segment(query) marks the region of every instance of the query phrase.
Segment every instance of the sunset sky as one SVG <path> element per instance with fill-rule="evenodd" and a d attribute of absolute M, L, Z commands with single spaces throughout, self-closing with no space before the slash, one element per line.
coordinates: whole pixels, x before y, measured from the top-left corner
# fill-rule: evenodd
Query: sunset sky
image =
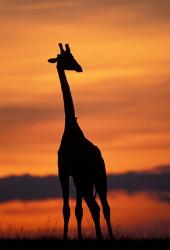
<path fill-rule="evenodd" d="M 1 49 L 0 58 L 1 63 L 0 72 L 1 77 L 0 86 L 0 176 L 15 174 L 20 175 L 27 173 L 33 175 L 57 174 L 57 152 L 63 131 L 64 123 L 64 117 L 63 102 L 57 72 L 55 66 L 47 63 L 47 59 L 56 55 L 59 51 L 57 46 L 58 42 L 69 43 L 75 57 L 83 68 L 84 73 L 66 72 L 71 88 L 79 123 L 86 136 L 101 149 L 108 173 L 145 170 L 156 166 L 170 164 L 170 9 L 170 0 L 143 0 L 139 1 L 129 0 L 42 0 L 0 0 L 0 45 Z"/>

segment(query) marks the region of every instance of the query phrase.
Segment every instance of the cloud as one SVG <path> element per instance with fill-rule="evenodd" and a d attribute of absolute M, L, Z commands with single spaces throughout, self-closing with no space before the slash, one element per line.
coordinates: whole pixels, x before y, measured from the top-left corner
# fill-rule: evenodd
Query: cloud
<path fill-rule="evenodd" d="M 26 127 L 31 125 L 33 124 L 45 122 L 51 120 L 56 120 L 61 118 L 62 116 L 62 108 L 60 105 L 56 105 L 56 106 L 49 103 L 42 103 L 38 105 L 26 104 L 25 105 L 21 103 L 19 104 L 14 104 L 3 106 L 0 107 L 0 115 L 1 113 L 0 119 L 0 123 L 1 131 L 11 130 L 16 128 L 21 129 L 22 127 Z"/>
<path fill-rule="evenodd" d="M 157 166 L 150 170 L 151 172 L 160 173 L 170 173 L 170 165 L 159 165 L 161 166 Z"/>
<path fill-rule="evenodd" d="M 38 104 L 17 104 L 5 105 L 0 107 L 0 135 L 1 145 L 0 145 L 2 161 L 3 163 L 3 155 L 7 154 L 7 155 L 15 153 L 15 155 L 23 154 L 25 149 L 29 150 L 31 149 L 33 154 L 36 146 L 40 151 L 45 147 L 47 153 L 47 145 L 55 144 L 56 139 L 56 132 L 58 131 L 61 118 L 64 118 L 63 111 L 63 107 L 60 105 L 56 105 L 52 102 L 45 102 Z M 53 124 L 56 124 L 56 129 L 54 128 Z M 13 165 L 13 163 L 12 156 L 11 161 Z"/>
<path fill-rule="evenodd" d="M 170 192 L 153 192 L 151 193 L 150 191 L 149 195 L 151 198 L 157 201 L 163 202 L 166 203 L 170 203 Z"/>
<path fill-rule="evenodd" d="M 48 1 L 44 0 L 40 1 L 38 0 L 32 1 L 28 0 L 24 1 L 18 0 L 13 0 L 9 1 L 1 0 L 1 14 L 4 15 L 4 10 L 6 15 L 10 15 L 11 14 L 33 18 L 37 20 L 41 17 L 45 18 L 45 20 L 65 20 L 65 22 L 71 22 L 79 20 L 83 21 L 83 18 L 86 22 L 87 18 L 86 17 L 89 13 L 89 18 L 96 19 L 103 21 L 107 18 L 102 15 L 97 15 L 97 13 L 107 12 L 108 13 L 113 13 L 112 18 L 117 24 L 125 23 L 129 19 L 130 23 L 135 26 L 139 25 L 140 21 L 145 22 L 151 22 L 170 21 L 170 2 L 167 0 L 145 0 L 141 1 L 129 0 L 105 0 L 107 1 L 97 0 L 90 1 L 84 0 L 67 0 L 63 1 L 59 0 L 58 1 L 52 0 Z M 133 22 L 136 20 L 138 23 Z M 108 22 L 107 25 L 111 25 Z"/>
<path fill-rule="evenodd" d="M 160 173 L 155 173 L 153 167 L 153 171 L 151 170 L 148 172 L 142 172 L 144 171 L 138 172 L 130 172 L 123 174 L 112 175 L 108 176 L 108 190 L 112 190 L 121 189 L 126 191 L 127 193 L 132 194 L 138 192 L 170 192 L 170 184 L 169 180 L 170 176 L 170 172 L 165 171 L 165 170 L 169 169 L 170 165 L 166 165 L 165 167 L 164 165 L 164 171 L 158 172 Z"/>
<path fill-rule="evenodd" d="M 26 201 L 33 200 L 38 200 L 54 198 L 61 198 L 62 196 L 61 188 L 60 183 L 58 176 L 49 176 L 39 177 L 27 175 L 21 176 L 12 176 L 0 178 L 0 202 L 4 202 L 12 200 L 22 200 Z M 157 173 L 151 171 L 147 173 L 148 172 L 132 172 L 121 174 L 111 174 L 107 176 L 108 184 L 108 190 L 109 192 L 122 190 L 126 192 L 130 195 L 133 195 L 134 193 L 143 192 L 154 194 L 154 197 L 160 198 L 160 201 L 170 201 L 169 197 L 170 191 L 170 172 L 165 171 L 170 168 L 170 165 L 164 166 L 164 171 Z M 72 180 L 70 186 L 70 196 L 75 198 L 75 190 Z"/>

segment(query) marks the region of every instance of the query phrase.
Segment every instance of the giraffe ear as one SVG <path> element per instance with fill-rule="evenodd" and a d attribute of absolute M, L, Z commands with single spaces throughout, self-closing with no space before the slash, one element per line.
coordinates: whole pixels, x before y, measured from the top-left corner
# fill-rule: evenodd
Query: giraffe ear
<path fill-rule="evenodd" d="M 65 44 L 66 52 L 69 53 L 70 53 L 70 49 L 69 44 Z"/>
<path fill-rule="evenodd" d="M 62 43 L 60 43 L 58 44 L 60 49 L 60 53 L 63 54 L 64 52 L 63 46 Z"/>
<path fill-rule="evenodd" d="M 56 63 L 57 62 L 57 58 L 51 58 L 47 60 L 49 61 L 47 62 L 52 63 Z"/>

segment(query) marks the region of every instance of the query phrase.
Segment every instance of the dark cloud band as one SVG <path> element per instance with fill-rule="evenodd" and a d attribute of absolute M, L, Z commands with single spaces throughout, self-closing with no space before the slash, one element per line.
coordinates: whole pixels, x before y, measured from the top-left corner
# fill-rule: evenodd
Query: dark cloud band
<path fill-rule="evenodd" d="M 169 197 L 170 191 L 170 166 L 169 165 L 160 167 L 152 168 L 154 169 L 147 172 L 131 172 L 123 174 L 112 174 L 108 175 L 108 192 L 123 190 L 130 195 L 140 192 L 146 192 L 151 193 L 154 198 L 160 199 L 160 201 L 170 201 Z M 27 175 L 22 176 L 13 176 L 2 178 L 0 180 L 0 202 L 4 202 L 14 200 L 24 200 L 22 201 L 38 200 L 58 198 L 62 198 L 62 193 L 58 176 L 52 176 L 38 177 Z M 75 189 L 73 184 L 71 181 L 70 186 L 70 196 L 75 198 Z"/>

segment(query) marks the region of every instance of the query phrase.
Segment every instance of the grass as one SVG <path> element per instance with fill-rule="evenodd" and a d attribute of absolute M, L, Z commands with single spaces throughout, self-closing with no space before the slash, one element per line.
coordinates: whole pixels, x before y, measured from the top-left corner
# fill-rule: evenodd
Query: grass
<path fill-rule="evenodd" d="M 75 240 L 70 240 L 64 241 L 60 239 L 54 238 L 40 238 L 34 239 L 24 238 L 18 239 L 20 238 L 9 239 L 5 238 L 7 239 L 0 239 L 0 248 L 2 249 L 3 246 L 16 247 L 20 247 L 23 249 L 29 247 L 35 247 L 42 248 L 40 247 L 50 248 L 54 247 L 56 249 L 89 249 L 87 250 L 94 249 L 113 249 L 126 248 L 133 249 L 133 248 L 137 249 L 141 246 L 144 250 L 146 246 L 152 249 L 169 249 L 170 247 L 170 239 L 143 239 L 134 239 L 126 238 L 116 239 L 112 241 L 108 240 L 104 239 L 106 240 L 99 241 L 92 239 L 88 238 L 81 241 Z"/>
<path fill-rule="evenodd" d="M 55 227 L 43 227 L 32 233 L 21 228 L 15 232 L 12 226 L 8 228 L 8 236 L 5 231 L 4 235 L 0 233 L 0 249 L 4 249 L 1 247 L 15 247 L 23 249 L 27 248 L 36 247 L 40 249 L 44 247 L 48 249 L 53 246 L 57 249 L 79 249 L 81 250 L 86 249 L 90 250 L 91 249 L 105 249 L 117 249 L 122 248 L 137 249 L 141 247 L 143 249 L 147 248 L 160 249 L 170 249 L 170 239 L 169 230 L 166 230 L 165 225 L 162 225 L 162 232 L 161 234 L 154 228 L 148 232 L 142 230 L 136 229 L 136 232 L 131 233 L 131 234 L 123 230 L 121 227 L 117 226 L 114 231 L 115 239 L 112 241 L 108 240 L 108 235 L 104 233 L 107 230 L 103 230 L 103 241 L 98 241 L 94 239 L 94 232 L 87 230 L 83 236 L 83 240 L 81 241 L 75 240 L 77 239 L 77 235 L 76 231 L 71 234 L 69 240 L 63 241 L 61 237 L 62 234 L 59 234 Z"/>

